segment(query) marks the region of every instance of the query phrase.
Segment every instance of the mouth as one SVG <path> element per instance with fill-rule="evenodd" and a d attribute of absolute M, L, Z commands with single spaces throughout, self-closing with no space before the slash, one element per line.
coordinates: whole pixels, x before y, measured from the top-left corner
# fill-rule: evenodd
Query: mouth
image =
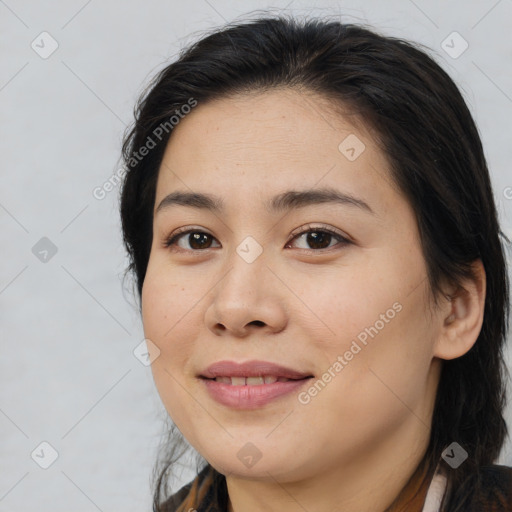
<path fill-rule="evenodd" d="M 247 385 L 254 385 L 271 384 L 277 382 L 284 382 L 292 380 L 301 380 L 314 377 L 311 373 L 293 369 L 267 361 L 252 360 L 247 362 L 239 363 L 232 361 L 219 361 L 207 367 L 198 377 L 201 378 L 238 386 Z"/>
<path fill-rule="evenodd" d="M 242 377 L 236 376 L 220 376 L 213 378 L 208 378 L 201 376 L 199 377 L 208 380 L 213 380 L 217 382 L 234 386 L 253 386 L 267 384 L 272 384 L 276 382 L 281 382 L 296 381 L 311 378 L 310 376 L 299 379 L 292 379 L 280 376 L 272 375 L 267 375 L 263 376 Z"/>
<path fill-rule="evenodd" d="M 230 361 L 220 361 L 210 366 L 197 377 L 203 381 L 210 397 L 219 403 L 230 408 L 250 410 L 257 409 L 278 398 L 288 396 L 300 390 L 314 376 L 310 373 L 285 367 L 267 361 L 251 361 L 244 363 L 238 363 Z"/>

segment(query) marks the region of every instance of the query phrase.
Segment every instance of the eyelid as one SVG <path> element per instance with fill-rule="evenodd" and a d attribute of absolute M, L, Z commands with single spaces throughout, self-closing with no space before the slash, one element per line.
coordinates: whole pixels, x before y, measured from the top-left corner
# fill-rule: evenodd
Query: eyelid
<path fill-rule="evenodd" d="M 289 241 L 287 243 L 295 238 L 300 235 L 307 233 L 311 231 L 319 231 L 326 232 L 330 234 L 334 235 L 347 242 L 353 242 L 350 236 L 328 225 L 321 225 L 323 224 L 315 225 L 310 223 L 302 226 L 296 229 L 291 233 Z"/>
<path fill-rule="evenodd" d="M 217 240 L 214 236 L 202 227 L 194 226 L 185 226 L 175 230 L 169 235 L 164 238 L 163 243 L 164 248 L 178 247 L 178 250 L 189 252 L 203 252 L 208 249 L 198 250 L 194 250 L 184 249 L 177 246 L 176 242 L 180 236 L 195 232 L 203 233 L 208 235 Z"/>

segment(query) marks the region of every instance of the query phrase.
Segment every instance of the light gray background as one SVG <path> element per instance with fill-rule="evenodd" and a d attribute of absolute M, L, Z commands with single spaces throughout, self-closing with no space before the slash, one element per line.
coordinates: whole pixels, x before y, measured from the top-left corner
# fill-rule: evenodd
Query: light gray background
<path fill-rule="evenodd" d="M 510 120 L 512 113 L 512 0 L 438 2 L 428 0 L 362 1 L 279 1 L 189 0 L 185 2 L 156 0 L 127 2 L 94 0 L 52 1 L 0 0 L 1 67 L 0 72 L 1 138 L 0 238 L 1 242 L 0 289 L 1 384 L 0 389 L 0 511 L 139 511 L 151 509 L 150 475 L 166 414 L 154 387 L 151 372 L 132 353 L 144 336 L 132 298 L 122 292 L 121 278 L 126 262 L 120 236 L 116 188 L 103 200 L 94 199 L 91 191 L 105 182 L 117 169 L 121 137 L 126 124 L 131 123 L 133 103 L 148 79 L 201 31 L 212 28 L 254 9 L 272 8 L 299 14 L 341 14 L 345 21 L 368 22 L 388 34 L 421 42 L 436 50 L 438 60 L 462 89 L 479 126 L 491 170 L 495 194 L 505 231 L 512 236 L 512 178 L 510 171 Z M 60 46 L 47 60 L 40 57 L 30 46 L 43 30 L 49 32 Z M 45 440 L 58 451 L 58 459 L 46 470 L 39 467 L 30 454 Z M 470 44 L 467 50 L 455 60 L 440 45 L 455 30 Z M 36 258 L 31 248 L 43 237 L 48 237 L 59 251 L 45 263 Z M 512 448 L 509 442 L 499 462 L 512 465 Z M 39 449 L 40 461 L 50 453 Z M 507 421 L 512 425 L 510 406 Z M 183 474 L 184 483 L 191 474 Z"/>

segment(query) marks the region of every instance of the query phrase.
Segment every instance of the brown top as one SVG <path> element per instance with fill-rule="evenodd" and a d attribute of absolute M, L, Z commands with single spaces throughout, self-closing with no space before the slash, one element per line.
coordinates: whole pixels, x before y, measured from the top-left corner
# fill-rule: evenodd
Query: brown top
<path fill-rule="evenodd" d="M 208 464 L 198 475 L 195 479 L 184 486 L 167 500 L 160 508 L 160 512 L 188 512 L 191 508 L 197 512 L 227 512 L 228 495 L 224 476 L 213 470 Z M 493 465 L 479 468 L 477 479 L 481 483 L 478 487 L 479 491 L 470 496 L 464 496 L 465 501 L 469 501 L 469 508 L 465 507 L 464 512 L 512 512 L 512 467 L 497 465 Z M 412 477 L 393 503 L 385 512 L 422 512 L 430 483 L 433 475 L 426 478 L 422 485 L 422 474 L 417 471 Z M 212 504 L 216 501 L 219 503 L 219 507 Z"/>

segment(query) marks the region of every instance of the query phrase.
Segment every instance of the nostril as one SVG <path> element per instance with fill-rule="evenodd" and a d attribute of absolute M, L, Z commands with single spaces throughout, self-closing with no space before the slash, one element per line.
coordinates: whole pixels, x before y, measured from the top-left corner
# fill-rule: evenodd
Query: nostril
<path fill-rule="evenodd" d="M 249 323 L 251 324 L 249 325 L 253 325 L 264 326 L 265 324 L 265 323 L 261 321 L 253 321 Z"/>

